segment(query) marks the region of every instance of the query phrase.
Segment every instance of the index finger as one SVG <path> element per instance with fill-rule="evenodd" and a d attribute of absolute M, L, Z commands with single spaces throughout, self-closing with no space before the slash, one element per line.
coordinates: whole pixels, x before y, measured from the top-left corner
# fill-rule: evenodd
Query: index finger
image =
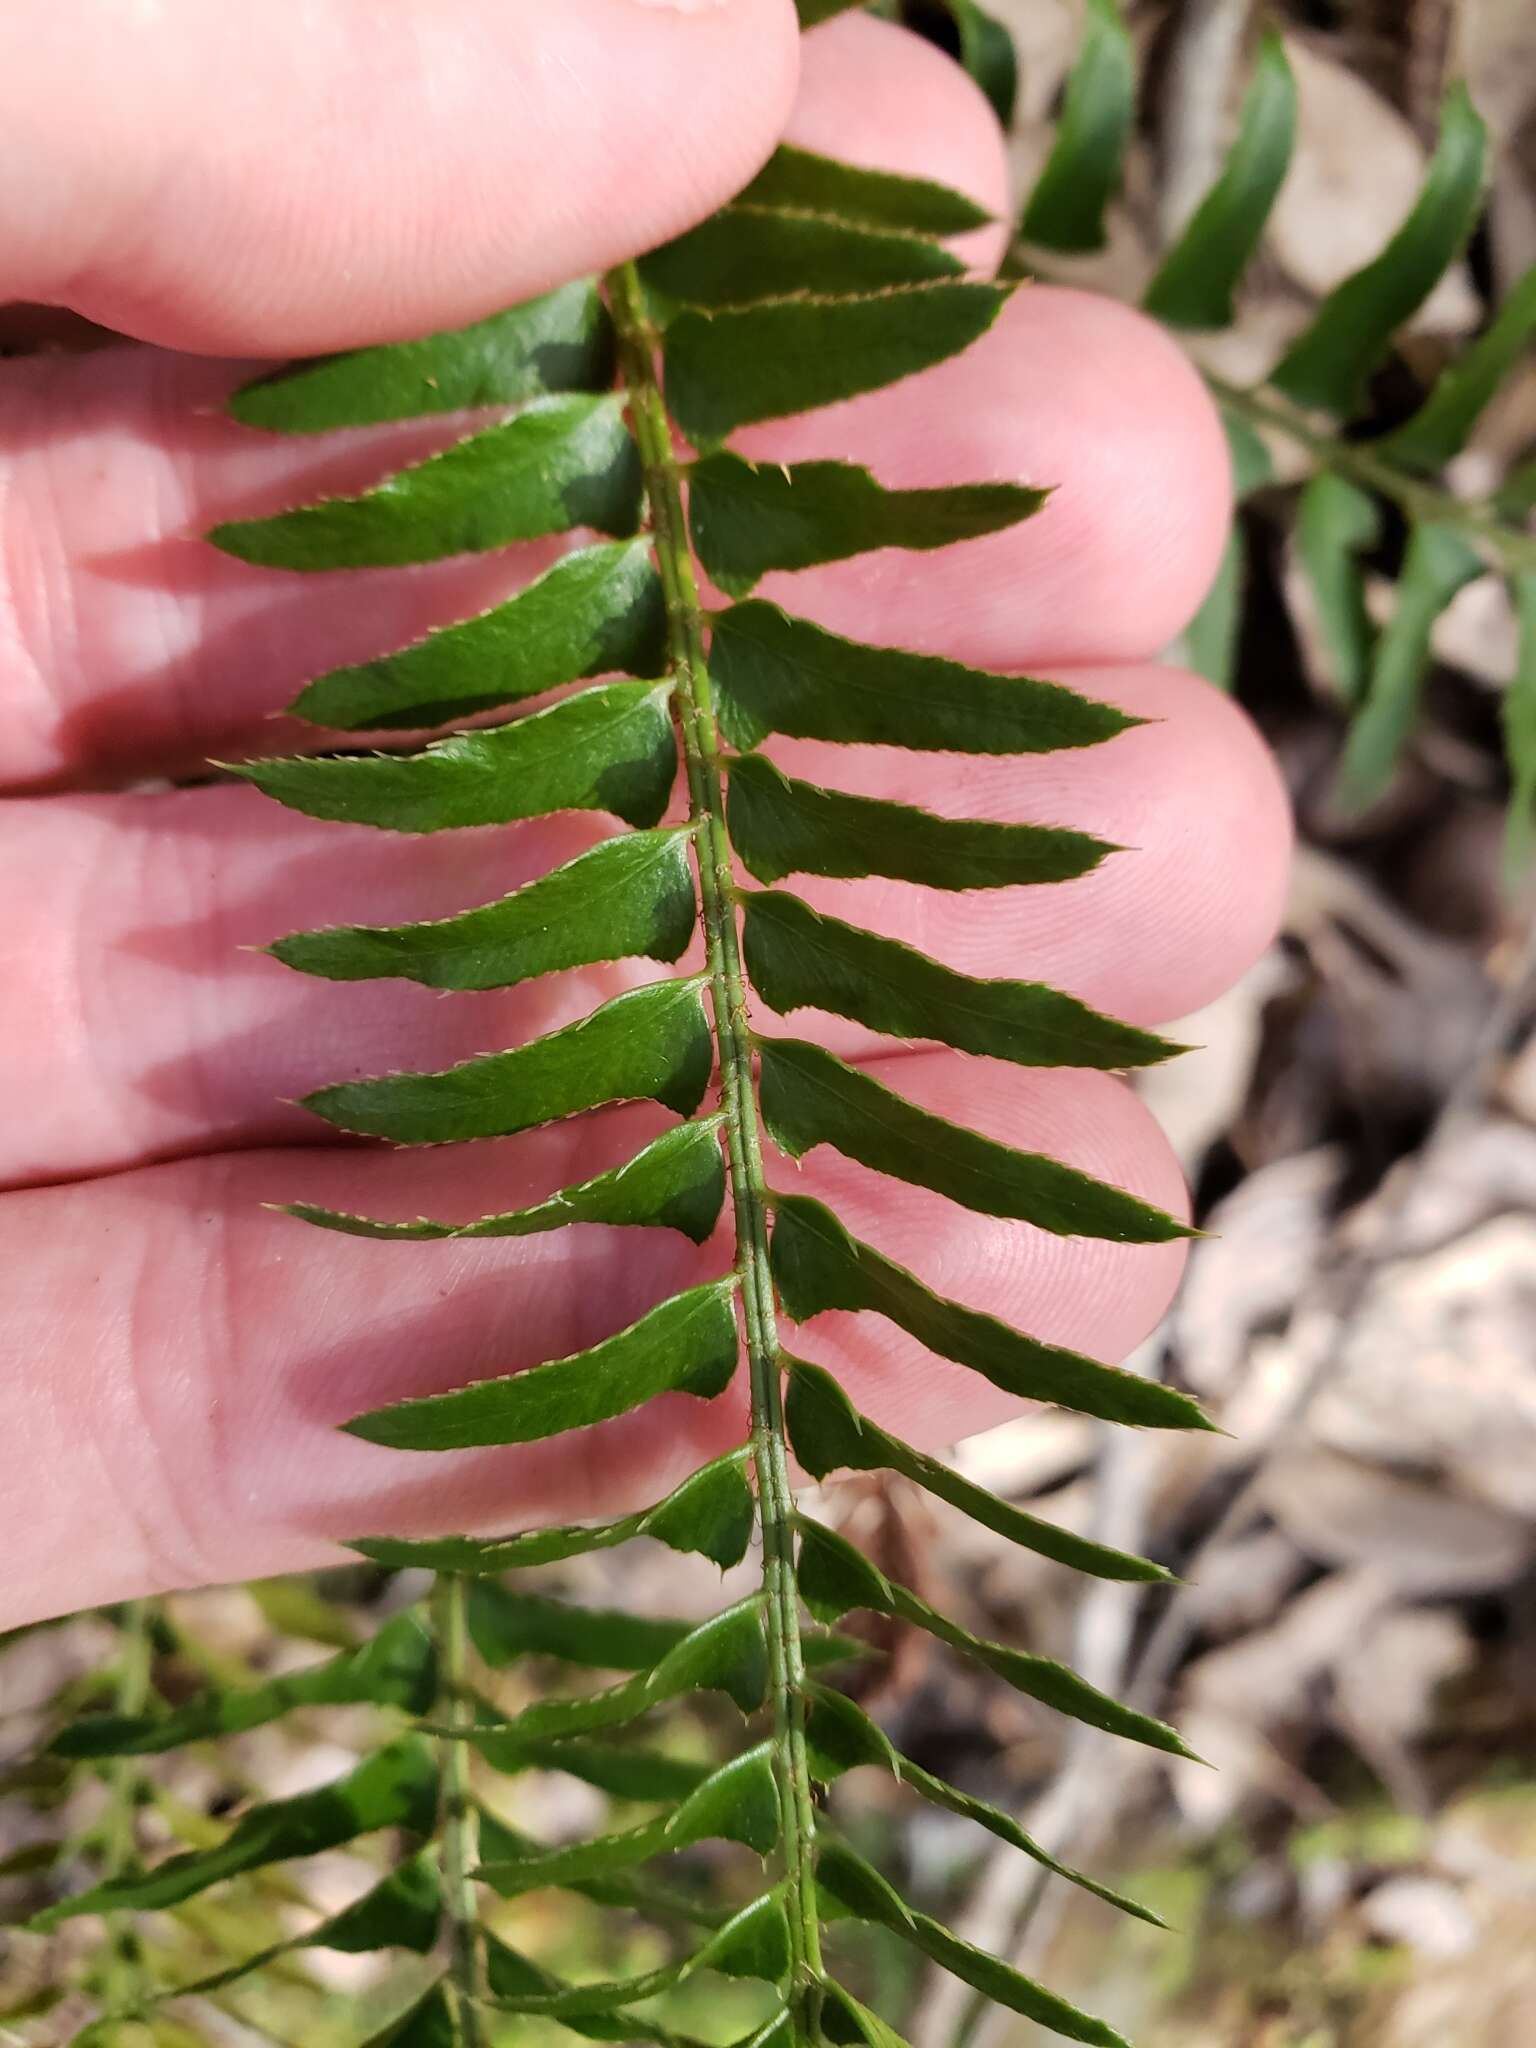
<path fill-rule="evenodd" d="M 217 354 L 305 354 L 459 325 L 665 239 L 740 189 L 773 147 L 793 99 L 799 39 L 792 0 L 434 0 L 430 8 L 325 0 L 275 12 L 265 0 L 180 0 L 103 8 L 97 0 L 17 1 L 0 10 L 0 189 L 12 198 L 0 221 L 0 297 L 65 305 L 99 323 L 171 347 Z"/>

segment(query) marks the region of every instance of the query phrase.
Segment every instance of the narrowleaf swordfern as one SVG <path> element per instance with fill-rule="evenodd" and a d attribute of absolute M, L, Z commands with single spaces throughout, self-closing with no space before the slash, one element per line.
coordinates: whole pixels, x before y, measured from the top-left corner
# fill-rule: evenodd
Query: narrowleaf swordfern
<path fill-rule="evenodd" d="M 502 1138 L 615 1102 L 653 1099 L 677 1120 L 629 1162 L 514 1213 L 406 1224 L 294 1205 L 304 1223 L 432 1258 L 428 1240 L 529 1235 L 583 1222 L 711 1238 L 727 1212 L 725 1268 L 579 1354 L 355 1417 L 354 1436 L 423 1454 L 541 1441 L 625 1414 L 662 1393 L 718 1400 L 746 1366 L 751 1434 L 650 1507 L 612 1522 L 420 1542 L 360 1531 L 357 1549 L 384 1566 L 435 1573 L 432 1593 L 361 1647 L 269 1684 L 210 1691 L 172 1712 L 83 1715 L 56 1736 L 60 1756 L 129 1759 L 261 1725 L 296 1707 L 367 1700 L 398 1712 L 402 1732 L 335 1784 L 248 1809 L 224 1838 L 52 1904 L 38 1921 L 171 1910 L 223 1880 L 393 1829 L 411 1851 L 360 1900 L 302 1935 L 189 1985 L 141 1985 L 140 2014 L 190 1990 L 212 1994 L 297 1947 L 411 1951 L 440 1961 L 373 2048 L 479 2048 L 536 2015 L 590 2041 L 676 2043 L 653 2002 L 706 1970 L 759 1985 L 753 2048 L 841 2042 L 892 2048 L 899 2036 L 837 1979 L 837 1922 L 873 1922 L 1004 2005 L 1076 2041 L 1116 2048 L 1117 2032 L 918 1912 L 838 1835 L 823 1788 L 870 1767 L 1145 1919 L 1144 1910 L 1053 1860 L 1006 1814 L 909 1760 L 826 1674 L 847 1651 L 832 1625 L 862 1610 L 926 1631 L 1049 1709 L 1174 1754 L 1180 1738 L 1046 1658 L 970 1635 L 796 1507 L 795 1472 L 895 1471 L 1014 1542 L 1099 1577 L 1155 1582 L 1160 1568 L 1035 1519 L 875 1425 L 828 1372 L 787 1350 L 783 1328 L 835 1310 L 878 1316 L 1010 1393 L 1135 1426 L 1203 1428 L 1186 1396 L 1038 1339 L 932 1290 L 803 1194 L 774 1190 L 760 1134 L 793 1158 L 822 1146 L 984 1215 L 1129 1244 L 1178 1238 L 1183 1225 L 1113 1186 L 941 1120 L 823 1047 L 762 1024 L 805 1008 L 1024 1067 L 1138 1068 L 1173 1048 L 1031 980 L 978 980 L 809 906 L 782 884 L 796 876 L 890 877 L 938 890 L 1004 889 L 1083 876 L 1116 850 L 1069 829 L 958 820 L 795 780 L 759 748 L 771 735 L 982 757 L 1111 745 L 1135 720 L 1057 684 L 846 639 L 751 594 L 760 577 L 884 548 L 931 550 L 1029 518 L 1043 493 L 999 481 L 897 491 L 848 462 L 759 466 L 729 449 L 736 430 L 890 384 L 964 350 L 993 324 L 1009 288 L 967 277 L 945 241 L 985 218 L 958 193 L 783 148 L 732 205 L 663 250 L 446 336 L 298 366 L 239 392 L 231 411 L 254 430 L 294 435 L 492 407 L 497 421 L 368 491 L 217 529 L 214 543 L 243 560 L 300 572 L 421 562 L 580 529 L 581 541 L 510 601 L 392 654 L 311 681 L 294 708 L 319 726 L 364 736 L 452 726 L 571 684 L 542 708 L 402 751 L 343 751 L 238 767 L 257 790 L 306 814 L 405 834 L 487 827 L 575 808 L 613 819 L 613 836 L 511 894 L 432 923 L 301 932 L 270 947 L 287 968 L 340 980 L 398 977 L 448 991 L 500 989 L 565 968 L 638 957 L 660 974 L 550 1035 L 434 1073 L 398 1073 L 321 1088 L 307 1106 L 337 1130 L 411 1146 Z M 507 1574 L 645 1537 L 730 1568 L 758 1547 L 761 1587 L 696 1627 L 583 1610 L 505 1584 Z M 563 1983 L 491 1933 L 481 1904 L 550 1886 L 694 1931 L 677 1960 L 620 1982 Z M 477 1779 L 558 1770 L 654 1811 L 636 1826 L 562 1847 L 522 1838 L 476 1804 Z M 742 1748 L 717 1768 L 690 1766 L 646 1742 L 651 1710 L 701 1690 L 723 1696 L 748 1724 Z M 500 1714 L 475 1693 L 470 1653 L 492 1669 L 538 1653 L 623 1675 L 602 1687 Z M 651 1861 L 708 1840 L 761 1860 L 760 1893 L 728 1916 L 659 1880 Z M 668 974 L 703 927 L 702 970 Z"/>

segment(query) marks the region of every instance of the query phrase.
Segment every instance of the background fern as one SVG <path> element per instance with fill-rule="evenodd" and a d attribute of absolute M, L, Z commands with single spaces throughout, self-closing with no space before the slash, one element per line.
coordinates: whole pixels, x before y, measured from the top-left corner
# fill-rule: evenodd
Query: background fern
<path fill-rule="evenodd" d="M 1489 569 L 1505 577 L 1523 638 L 1504 702 L 1504 729 L 1513 789 L 1508 845 L 1516 865 L 1528 857 L 1536 796 L 1536 536 L 1528 529 L 1536 482 L 1528 462 L 1483 500 L 1452 492 L 1442 478 L 1536 335 L 1536 269 L 1516 280 L 1479 335 L 1453 359 L 1407 418 L 1382 426 L 1374 405 L 1372 378 L 1391 357 L 1395 339 L 1461 255 L 1481 216 L 1489 165 L 1489 133 L 1461 84 L 1446 97 L 1438 141 L 1415 204 L 1381 254 L 1337 285 L 1256 388 L 1207 373 L 1227 427 L 1240 506 L 1293 473 L 1299 456 L 1309 471 L 1291 515 L 1336 694 L 1350 722 L 1335 794 L 1344 811 L 1362 810 L 1382 795 L 1415 729 L 1435 622 L 1463 586 Z M 1296 86 L 1278 32 L 1260 43 L 1224 166 L 1179 236 L 1163 253 L 1143 296 L 1143 308 L 1187 338 L 1200 362 L 1203 338 L 1231 326 L 1291 159 L 1296 133 Z M 1020 260 L 1031 269 L 1102 248 L 1136 114 L 1139 64 L 1117 0 L 1088 0 L 1083 39 L 1066 88 L 1054 146 L 1022 214 Z M 1237 523 L 1217 583 L 1181 646 L 1185 660 L 1225 688 L 1235 682 L 1247 530 Z M 1366 604 L 1366 565 L 1395 568 L 1393 609 L 1379 624 Z"/>

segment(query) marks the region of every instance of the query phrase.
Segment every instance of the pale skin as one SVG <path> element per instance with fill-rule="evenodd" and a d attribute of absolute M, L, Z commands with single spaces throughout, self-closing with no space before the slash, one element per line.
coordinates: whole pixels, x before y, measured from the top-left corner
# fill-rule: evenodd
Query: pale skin
<path fill-rule="evenodd" d="M 409 572 L 291 579 L 223 560 L 196 538 L 212 522 L 363 484 L 444 440 L 441 424 L 285 447 L 224 422 L 220 399 L 264 360 L 449 327 L 650 246 L 706 214 L 746 180 L 781 135 L 867 164 L 942 178 L 1007 213 L 1003 140 L 961 71 L 905 32 L 849 17 L 797 41 L 791 0 L 436 0 L 430 9 L 324 0 L 274 11 L 269 0 L 36 0 L 0 18 L 0 298 L 68 307 L 131 338 L 104 351 L 0 362 L 0 1012 L 7 1099 L 0 1131 L 0 1627 L 136 1594 L 323 1565 L 348 1535 L 499 1528 L 616 1512 L 654 1497 L 741 1432 L 740 1404 L 673 1401 L 554 1445 L 441 1459 L 390 1453 L 335 1433 L 358 1410 L 576 1350 L 729 1261 L 728 1242 L 582 1229 L 514 1243 L 376 1246 L 309 1230 L 261 1206 L 294 1198 L 399 1218 L 509 1208 L 622 1160 L 664 1117 L 624 1108 L 465 1154 L 344 1148 L 290 1103 L 309 1086 L 363 1072 L 438 1066 L 560 1025 L 655 967 L 588 969 L 505 994 L 442 999 L 406 985 L 310 983 L 246 948 L 307 925 L 444 915 L 525 881 L 609 829 L 587 817 L 418 841 L 304 821 L 242 787 L 130 788 L 216 757 L 315 742 L 272 717 L 305 679 L 510 595 L 549 555 L 536 549 Z M 1046 511 L 1015 531 L 929 557 L 876 556 L 764 587 L 835 630 L 1062 679 L 1155 721 L 1097 750 L 1035 761 L 972 762 L 785 743 L 776 757 L 808 778 L 972 815 L 1077 825 L 1131 849 L 1076 884 L 961 899 L 886 883 L 796 885 L 807 898 L 976 973 L 1039 977 L 1154 1027 L 1213 999 L 1269 942 L 1284 886 L 1288 823 L 1275 769 L 1240 712 L 1157 657 L 1200 602 L 1221 550 L 1230 489 L 1220 431 L 1194 374 L 1159 332 L 1109 302 L 1033 286 L 971 355 L 896 389 L 740 439 L 750 454 L 855 458 L 895 486 L 1002 477 L 1058 486 Z M 933 1285 L 1051 1340 L 1119 1359 L 1155 1324 L 1180 1277 L 1179 1247 L 1108 1247 L 981 1219 L 823 1154 L 775 1169 Z M 805 1015 L 795 1020 L 924 1105 L 1179 1208 L 1182 1182 L 1164 1137 L 1120 1082 L 893 1047 Z M 1006 1418 L 1017 1404 L 870 1319 L 824 1317 L 798 1337 L 882 1423 L 932 1446 Z M 1000 235 L 983 231 L 967 253 L 993 261 Z"/>

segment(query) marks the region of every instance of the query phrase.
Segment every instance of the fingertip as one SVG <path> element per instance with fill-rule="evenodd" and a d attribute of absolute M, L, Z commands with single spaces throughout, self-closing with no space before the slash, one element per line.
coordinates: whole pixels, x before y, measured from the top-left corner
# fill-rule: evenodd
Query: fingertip
<path fill-rule="evenodd" d="M 40 201 L 0 234 L 2 293 L 69 305 L 93 320 L 162 344 L 207 353 L 299 354 L 412 335 L 464 323 L 651 246 L 705 215 L 747 181 L 773 147 L 791 107 L 799 64 L 791 0 L 742 0 L 692 7 L 654 0 L 562 0 L 558 8 L 509 7 L 500 0 L 441 0 L 433 8 L 380 10 L 357 0 L 330 0 L 305 10 L 302 40 L 276 33 L 260 0 L 167 0 L 148 21 L 83 24 L 78 0 L 61 0 L 8 49 L 0 26 L 0 112 L 30 159 L 16 171 Z"/>

